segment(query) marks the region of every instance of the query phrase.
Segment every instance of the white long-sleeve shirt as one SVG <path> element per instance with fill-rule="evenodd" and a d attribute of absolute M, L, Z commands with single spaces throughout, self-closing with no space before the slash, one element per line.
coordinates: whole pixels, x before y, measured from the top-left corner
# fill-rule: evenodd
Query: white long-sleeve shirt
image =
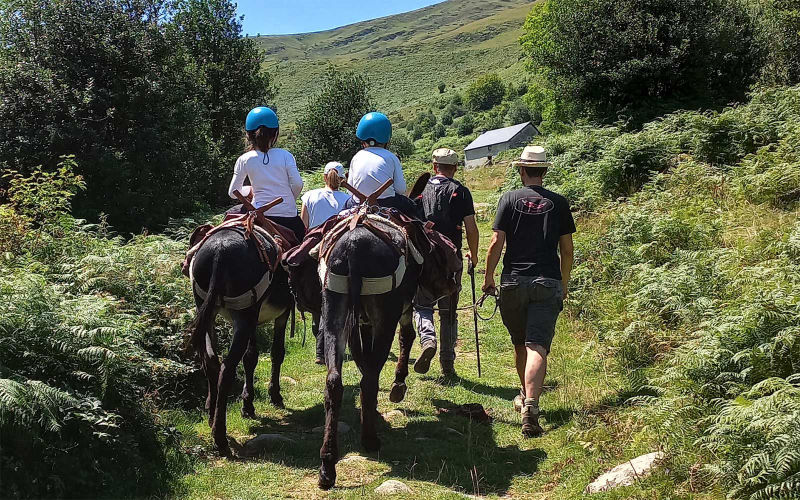
<path fill-rule="evenodd" d="M 234 174 L 229 189 L 229 196 L 235 199 L 233 192 L 238 189 L 245 196 L 249 191 L 243 188 L 244 179 L 248 177 L 254 194 L 252 203 L 257 209 L 279 197 L 283 197 L 283 202 L 267 211 L 267 215 L 282 217 L 293 217 L 297 216 L 296 200 L 302 190 L 304 184 L 296 165 L 293 155 L 284 149 L 272 148 L 266 154 L 259 151 L 250 151 L 242 155 L 237 159 L 234 169 Z"/>
<path fill-rule="evenodd" d="M 400 161 L 395 154 L 386 149 L 378 147 L 370 147 L 361 150 L 354 155 L 349 165 L 348 183 L 366 195 L 370 195 L 389 179 L 394 179 L 393 184 L 378 199 L 392 197 L 396 194 L 405 194 L 407 188 Z"/>

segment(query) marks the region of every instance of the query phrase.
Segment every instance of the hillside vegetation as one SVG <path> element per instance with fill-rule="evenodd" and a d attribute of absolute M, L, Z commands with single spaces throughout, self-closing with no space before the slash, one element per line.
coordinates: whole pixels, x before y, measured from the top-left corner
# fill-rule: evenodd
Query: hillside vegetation
<path fill-rule="evenodd" d="M 437 91 L 438 84 L 443 83 L 448 87 L 463 87 L 480 74 L 506 69 L 517 61 L 521 53 L 519 42 L 522 24 L 533 2 L 516 0 L 448 0 L 441 3 L 411 12 L 359 23 L 327 31 L 296 35 L 262 36 L 255 39 L 258 46 L 264 49 L 268 71 L 280 82 L 275 101 L 282 118 L 293 123 L 310 96 L 320 88 L 320 81 L 330 63 L 344 70 L 355 70 L 365 74 L 370 80 L 378 109 L 387 112 L 403 110 L 429 100 Z"/>
<path fill-rule="evenodd" d="M 134 155 L 151 133 L 181 142 L 186 134 L 167 99 L 182 85 L 203 89 L 217 71 L 234 68 L 258 54 L 240 40 L 229 1 L 192 0 L 167 24 L 141 22 L 148 3 L 108 0 L 22 1 L 12 15 L 0 17 L 0 55 L 6 63 L 0 71 L 0 116 L 10 127 L 0 138 L 17 149 L 5 148 L 0 203 L 0 497 L 369 498 L 384 479 L 400 479 L 412 488 L 410 497 L 460 499 L 464 494 L 506 498 L 579 499 L 589 481 L 612 467 L 644 453 L 662 450 L 666 458 L 650 477 L 595 497 L 601 499 L 796 499 L 800 494 L 800 59 L 800 4 L 797 0 L 592 0 L 550 0 L 534 6 L 515 2 L 447 2 L 418 12 L 321 33 L 297 36 L 297 44 L 271 50 L 272 64 L 326 71 L 327 59 L 396 76 L 367 94 L 362 81 L 334 71 L 320 98 L 340 95 L 332 109 L 396 102 L 395 143 L 409 182 L 426 169 L 434 146 L 461 148 L 483 128 L 527 119 L 542 120 L 540 143 L 554 162 L 543 183 L 571 200 L 578 228 L 570 295 L 559 321 L 541 403 L 545 435 L 525 440 L 511 402 L 519 387 L 508 336 L 499 315 L 479 325 L 483 378 L 475 375 L 476 351 L 470 311 L 461 311 L 455 378 L 442 378 L 435 362 L 427 375 L 409 374 L 407 400 L 390 404 L 391 362 L 380 381 L 381 453 L 365 454 L 359 445 L 358 370 L 345 362 L 342 420 L 353 429 L 342 433 L 338 487 L 326 493 L 316 488 L 326 369 L 313 363 L 314 345 L 302 330 L 288 341 L 282 388 L 286 408 L 273 407 L 266 396 L 271 360 L 263 353 L 255 375 L 257 421 L 240 418 L 241 401 L 229 404 L 228 431 L 239 443 L 266 432 L 290 439 L 251 459 L 219 459 L 206 421 L 204 379 L 197 360 L 185 350 L 184 334 L 194 314 L 191 287 L 179 269 L 190 231 L 222 210 L 201 210 L 195 193 L 161 185 L 185 207 L 198 207 L 191 218 L 167 221 L 170 205 L 159 198 L 163 233 L 120 236 L 101 212 L 87 222 L 82 197 L 103 192 L 89 172 L 105 172 L 108 182 L 135 182 L 135 172 L 152 184 L 147 161 Z M 494 165 L 457 173 L 474 195 L 481 240 L 480 277 L 497 199 L 520 184 L 509 162 L 520 150 L 499 154 Z M 119 64 L 128 69 L 148 60 L 151 78 L 136 79 L 139 97 L 167 88 L 143 110 L 130 104 L 131 89 L 93 80 L 78 70 L 93 46 L 107 59 L 91 66 L 98 75 Z M 197 82 L 175 61 L 208 50 L 190 30 L 212 20 L 241 55 L 204 68 Z M 413 72 L 440 57 L 449 42 L 457 54 L 490 54 L 495 71 L 475 65 L 475 77 L 450 81 Z M 309 118 L 306 133 L 327 133 L 326 155 L 352 147 L 351 126 L 324 121 L 324 109 Z M 56 68 L 63 40 L 77 40 L 96 27 L 103 32 L 65 68 Z M 477 401 L 490 411 L 494 422 L 484 426 L 441 409 Z M 230 90 L 239 107 L 254 95 L 269 96 L 273 81 L 255 69 L 250 88 Z M 715 57 L 747 64 L 698 74 L 698 47 L 715 47 Z M 234 154 L 235 126 L 218 137 L 204 136 L 204 155 Z M 70 29 L 49 31 L 38 60 L 24 57 L 40 41 L 36 15 L 48 22 L 73 19 Z M 463 43 L 458 39 L 522 13 L 530 15 L 499 35 Z M 51 102 L 60 120 L 44 130 L 26 126 L 41 102 Z M 148 204 L 127 205 L 112 191 L 106 203 L 134 222 Z M 147 52 L 175 35 L 173 22 L 185 27 L 180 53 Z M 91 6 L 120 26 L 120 39 L 108 36 L 110 26 L 97 27 L 83 7 Z M 299 75 L 273 73 L 281 88 L 305 92 Z M 581 52 L 545 41 L 570 39 L 571 34 L 586 34 Z M 195 119 L 213 115 L 213 100 L 197 98 Z M 307 190 L 321 185 L 318 169 L 303 171 Z M 224 174 L 209 169 L 202 188 L 213 190 Z M 98 160 L 118 159 L 127 168 L 96 170 Z M 371 50 L 420 50 L 365 60 Z M 697 12 L 737 15 L 711 24 Z M 450 31 L 427 35 L 440 14 Z M 221 344 L 229 343 L 230 325 L 218 321 Z M 51 101 L 38 100 L 50 89 L 70 89 Z M 503 41 L 524 31 L 522 50 Z M 119 117 L 108 102 L 124 103 L 126 120 Z M 662 71 L 673 66 L 691 85 Z M 85 139 L 97 142 L 88 155 L 80 146 Z M 626 34 L 607 43 L 603 32 Z M 143 133 L 124 141 L 126 129 Z M 472 299 L 465 285 L 461 304 Z M 615 15 L 591 16 L 595 8 Z M 599 92 L 600 81 L 614 92 Z"/>

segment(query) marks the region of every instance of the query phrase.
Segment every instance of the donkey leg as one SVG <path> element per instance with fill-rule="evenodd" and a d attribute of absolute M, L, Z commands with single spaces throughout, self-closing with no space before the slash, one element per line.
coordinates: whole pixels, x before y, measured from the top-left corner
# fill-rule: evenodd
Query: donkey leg
<path fill-rule="evenodd" d="M 254 372 L 257 365 L 259 353 L 255 334 L 249 340 L 246 350 L 242 359 L 242 363 L 245 371 L 245 382 L 242 394 L 243 403 L 241 412 L 242 418 L 253 419 L 257 418 L 253 402 L 255 393 L 254 384 Z"/>
<path fill-rule="evenodd" d="M 280 316 L 274 320 L 272 349 L 270 354 L 271 358 L 271 378 L 269 386 L 269 393 L 272 404 L 279 408 L 284 408 L 284 402 L 280 392 L 280 373 L 282 364 L 285 358 L 285 338 L 286 326 L 292 311 L 290 307 Z"/>
<path fill-rule="evenodd" d="M 380 449 L 381 443 L 377 435 L 376 423 L 377 419 L 377 401 L 379 377 L 388 357 L 394 338 L 394 333 L 398 325 L 397 316 L 392 317 L 392 313 L 384 307 L 382 316 L 371 315 L 370 318 L 376 318 L 373 330 L 372 349 L 369 358 L 365 360 L 365 368 L 362 372 L 361 390 L 362 444 L 367 451 L 376 451 Z"/>
<path fill-rule="evenodd" d="M 250 339 L 254 337 L 257 324 L 258 311 L 252 308 L 244 311 L 231 311 L 234 327 L 234 334 L 230 350 L 221 367 L 218 382 L 218 389 L 214 421 L 212 428 L 212 435 L 221 456 L 230 456 L 231 452 L 227 441 L 226 422 L 227 399 L 235 376 L 236 367 L 243 357 Z"/>
<path fill-rule="evenodd" d="M 414 328 L 412 319 L 411 308 L 407 308 L 402 314 L 399 321 L 400 326 L 399 341 L 400 351 L 396 365 L 395 374 L 395 378 L 390 391 L 390 401 L 394 403 L 400 403 L 404 398 L 407 391 L 407 386 L 405 382 L 409 371 L 408 369 L 410 354 L 416 334 Z"/>
<path fill-rule="evenodd" d="M 349 332 L 344 332 L 344 327 L 346 312 L 346 307 L 342 299 L 338 308 L 328 306 L 326 313 L 320 326 L 320 335 L 324 335 L 325 362 L 328 368 L 325 390 L 325 405 L 326 417 L 324 431 L 323 442 L 320 452 L 321 464 L 318 483 L 320 488 L 329 489 L 335 484 L 336 476 L 335 467 L 339 457 L 338 440 L 338 423 L 343 394 L 343 386 L 341 374 L 345 347 Z"/>
<path fill-rule="evenodd" d="M 201 359 L 201 365 L 205 374 L 207 379 L 208 391 L 205 407 L 209 414 L 208 419 L 209 427 L 213 427 L 215 410 L 217 398 L 217 388 L 219 377 L 220 365 L 218 356 L 216 354 L 215 346 L 208 333 L 205 338 L 204 347 Z"/>

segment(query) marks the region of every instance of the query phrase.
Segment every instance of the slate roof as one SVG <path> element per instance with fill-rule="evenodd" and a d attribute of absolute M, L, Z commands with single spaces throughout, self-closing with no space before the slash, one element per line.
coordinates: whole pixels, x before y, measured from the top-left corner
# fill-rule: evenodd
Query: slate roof
<path fill-rule="evenodd" d="M 465 151 L 490 145 L 501 144 L 511 140 L 520 132 L 530 124 L 530 122 L 526 122 L 520 124 L 488 131 L 480 135 L 465 148 Z"/>

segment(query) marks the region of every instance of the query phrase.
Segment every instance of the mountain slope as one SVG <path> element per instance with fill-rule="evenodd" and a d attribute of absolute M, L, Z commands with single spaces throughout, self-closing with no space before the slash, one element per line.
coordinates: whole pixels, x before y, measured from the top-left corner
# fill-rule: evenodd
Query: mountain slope
<path fill-rule="evenodd" d="M 518 40 L 524 20 L 534 2 L 516 0 L 450 0 L 414 11 L 358 23 L 327 31 L 294 35 L 257 37 L 257 43 L 267 54 L 267 63 L 280 87 L 276 100 L 283 119 L 294 122 L 311 94 L 319 87 L 317 81 L 331 63 L 343 69 L 353 69 L 367 74 L 372 83 L 372 96 L 379 109 L 388 112 L 398 111 L 421 104 L 438 92 L 437 87 L 440 82 L 450 87 L 461 87 L 476 76 L 491 71 L 501 71 L 516 63 L 520 55 Z"/>

